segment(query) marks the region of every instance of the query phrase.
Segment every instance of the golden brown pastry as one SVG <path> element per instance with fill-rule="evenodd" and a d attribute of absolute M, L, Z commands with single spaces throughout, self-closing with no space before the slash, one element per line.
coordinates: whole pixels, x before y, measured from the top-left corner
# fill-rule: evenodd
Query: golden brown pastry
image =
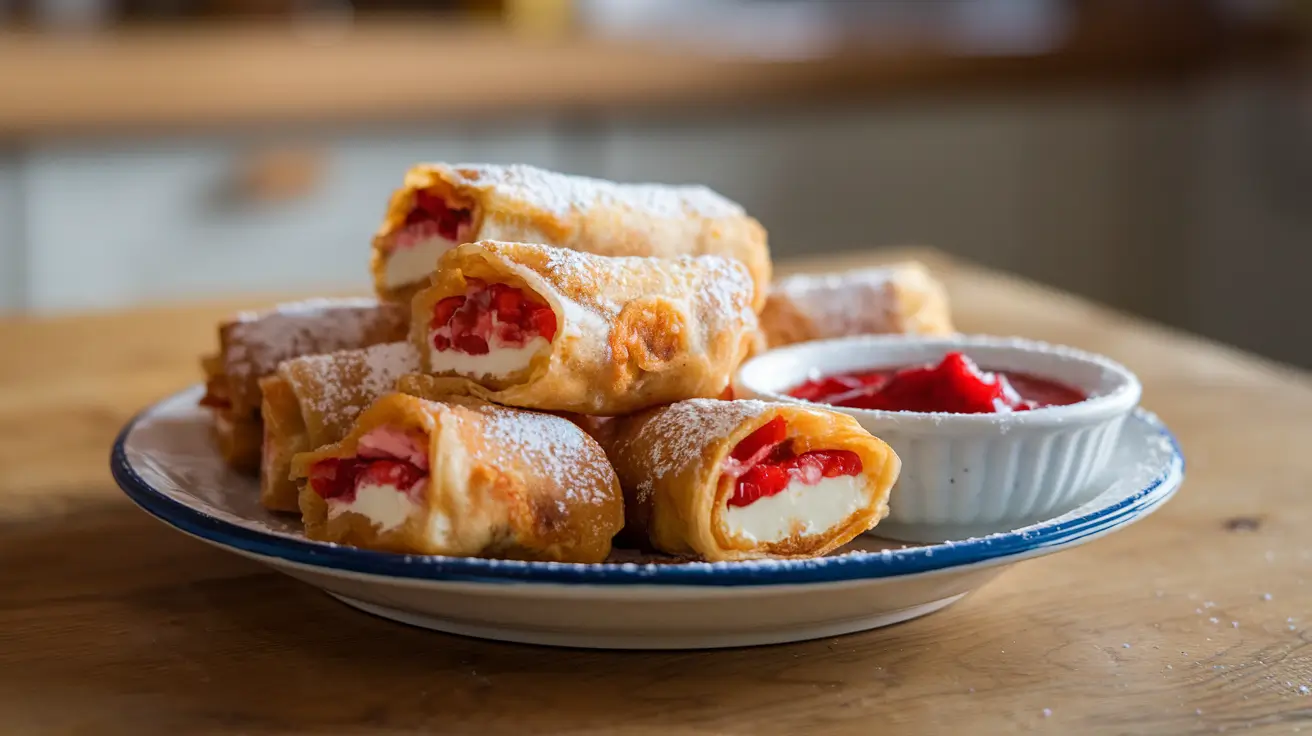
<path fill-rule="evenodd" d="M 378 294 L 386 299 L 405 300 L 425 284 L 441 253 L 461 243 L 490 240 L 542 243 L 600 255 L 674 257 L 685 255 L 719 254 L 736 258 L 747 264 L 757 286 L 753 307 L 760 310 L 771 271 L 765 230 L 739 206 L 704 187 L 618 183 L 556 173 L 524 165 L 460 164 L 419 164 L 408 170 L 402 187 L 393 194 L 384 220 L 373 240 L 372 269 Z"/>
<path fill-rule="evenodd" d="M 262 425 L 259 416 L 238 415 L 233 412 L 228 397 L 228 384 L 224 375 L 221 356 L 215 354 L 202 356 L 201 363 L 205 378 L 206 392 L 198 403 L 209 409 L 213 418 L 212 433 L 225 465 L 237 471 L 251 476 L 260 471 Z"/>
<path fill-rule="evenodd" d="M 221 456 L 227 466 L 243 474 L 254 475 L 259 472 L 261 459 L 262 425 L 258 418 L 235 416 L 226 410 L 218 409 L 213 411 L 213 434 Z"/>
<path fill-rule="evenodd" d="M 759 321 L 771 348 L 798 342 L 863 334 L 907 333 L 912 334 L 945 335 L 953 332 L 946 289 L 920 263 L 910 262 L 888 267 L 822 275 L 799 275 L 781 279 L 772 286 Z"/>
<path fill-rule="evenodd" d="M 767 558 L 802 558 L 825 555 L 875 526 L 888 513 L 887 500 L 900 471 L 900 459 L 886 443 L 872 436 L 848 415 L 795 404 L 693 399 L 618 420 L 607 449 L 625 493 L 626 531 L 657 550 L 672 554 L 695 554 L 709 561 Z"/>
<path fill-rule="evenodd" d="M 219 325 L 220 352 L 201 358 L 206 390 L 199 403 L 212 411 L 216 440 L 226 463 L 237 471 L 254 475 L 260 472 L 263 429 L 260 414 L 261 400 L 259 380 L 270 375 L 281 361 L 301 356 L 361 347 L 404 339 L 408 329 L 409 310 L 395 304 L 381 303 L 375 299 L 317 299 L 279 305 L 265 312 L 243 313 Z"/>
<path fill-rule="evenodd" d="M 575 562 L 604 561 L 623 522 L 622 493 L 601 446 L 575 425 L 558 417 L 502 407 L 463 397 L 434 403 L 402 394 L 389 394 L 363 412 L 342 442 L 293 458 L 293 477 L 307 480 L 299 497 L 307 537 L 312 539 L 392 552 Z"/>
<path fill-rule="evenodd" d="M 261 502 L 266 508 L 277 511 L 298 512 L 298 484 L 290 478 L 292 456 L 341 440 L 347 433 L 360 412 L 382 396 L 393 391 L 399 378 L 418 369 L 418 354 L 408 342 L 380 344 L 360 349 L 297 358 L 282 362 L 273 375 L 261 379 L 264 436 L 261 469 Z"/>
<path fill-rule="evenodd" d="M 431 287 L 415 295 L 410 338 L 420 352 L 424 375 L 404 378 L 400 390 L 429 398 L 462 393 L 509 406 L 596 415 L 616 415 L 691 397 L 712 397 L 721 395 L 757 335 L 756 316 L 750 305 L 753 284 L 744 265 L 722 256 L 679 257 L 675 259 L 602 257 L 549 246 L 488 241 L 459 246 L 444 255 Z"/>
<path fill-rule="evenodd" d="M 400 306 L 371 299 L 315 299 L 279 305 L 268 311 L 243 313 L 219 326 L 220 350 L 216 376 L 209 376 L 209 383 L 223 386 L 216 398 L 214 390 L 208 393 L 202 404 L 217 398 L 236 416 L 257 416 L 261 401 L 259 379 L 271 374 L 282 361 L 297 357 L 365 347 L 370 345 L 404 340 L 408 331 L 409 311 Z"/>

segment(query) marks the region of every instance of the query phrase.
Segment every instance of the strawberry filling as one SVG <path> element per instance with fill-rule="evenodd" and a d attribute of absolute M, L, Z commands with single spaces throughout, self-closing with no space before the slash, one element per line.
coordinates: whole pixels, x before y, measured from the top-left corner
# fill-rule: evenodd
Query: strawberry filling
<path fill-rule="evenodd" d="M 982 370 L 969 358 L 958 352 L 950 352 L 936 365 L 917 366 L 894 370 L 881 370 L 830 376 L 805 382 L 789 392 L 794 397 L 842 407 L 896 411 L 957 413 L 961 414 L 1023 411 L 1049 406 L 1074 404 L 1087 397 L 1076 389 L 1048 380 L 1016 372 L 991 372 Z"/>
<path fill-rule="evenodd" d="M 780 494 L 795 480 L 807 485 L 814 485 L 826 478 L 858 475 L 862 470 L 862 462 L 856 453 L 844 450 L 815 450 L 797 454 L 793 449 L 793 442 L 788 439 L 785 419 L 777 417 L 738 443 L 725 462 L 723 473 L 735 479 L 734 492 L 726 503 L 730 506 L 747 506 L 760 499 Z"/>
<path fill-rule="evenodd" d="M 394 244 L 401 248 L 411 247 L 431 238 L 438 237 L 457 243 L 463 242 L 472 225 L 473 217 L 473 209 L 451 207 L 444 198 L 420 190 L 416 194 L 414 206 L 407 215 L 403 226 L 394 239 Z"/>
<path fill-rule="evenodd" d="M 391 486 L 399 492 L 412 493 L 426 480 L 428 473 L 427 438 L 390 427 L 380 427 L 363 436 L 358 443 L 357 456 L 348 458 L 328 458 L 315 463 L 310 469 L 309 483 L 312 489 L 322 498 L 347 503 L 354 502 L 358 489 L 364 485 Z"/>
<path fill-rule="evenodd" d="M 453 350 L 473 355 L 486 355 L 493 348 L 519 348 L 538 336 L 549 342 L 554 338 L 558 328 L 556 316 L 552 308 L 522 290 L 499 283 L 488 285 L 479 280 L 469 278 L 466 295 L 443 298 L 435 305 L 430 325 L 432 346 L 438 351 Z"/>

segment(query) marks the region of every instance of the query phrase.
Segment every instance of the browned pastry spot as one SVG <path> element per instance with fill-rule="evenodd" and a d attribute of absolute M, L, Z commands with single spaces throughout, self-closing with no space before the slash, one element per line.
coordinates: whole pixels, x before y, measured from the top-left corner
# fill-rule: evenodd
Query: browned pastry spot
<path fill-rule="evenodd" d="M 667 299 L 653 298 L 629 303 L 620 311 L 609 338 L 609 344 L 615 360 L 617 390 L 624 390 L 639 372 L 655 372 L 661 370 L 687 348 L 687 326 L 682 312 Z"/>

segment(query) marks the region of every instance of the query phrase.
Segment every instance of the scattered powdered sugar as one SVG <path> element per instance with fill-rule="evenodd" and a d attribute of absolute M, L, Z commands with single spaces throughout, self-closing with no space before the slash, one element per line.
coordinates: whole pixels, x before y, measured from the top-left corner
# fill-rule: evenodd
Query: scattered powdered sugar
<path fill-rule="evenodd" d="M 744 321 L 755 325 L 755 314 L 751 306 L 754 283 L 748 270 L 738 260 L 716 255 L 687 256 L 665 259 L 641 257 L 603 257 L 563 248 L 520 243 L 517 247 L 539 251 L 545 265 L 544 276 L 563 292 L 576 297 L 604 317 L 614 318 L 628 302 L 611 299 L 607 294 L 624 294 L 631 298 L 669 297 L 673 300 L 685 300 L 706 329 L 713 332 Z M 585 287 L 580 294 L 570 294 L 569 285 Z"/>
<path fill-rule="evenodd" d="M 367 348 L 299 358 L 283 365 L 279 371 L 295 384 L 303 382 L 313 383 L 317 391 L 298 391 L 298 396 L 307 408 L 322 415 L 326 424 L 340 426 L 351 421 L 371 403 L 394 389 L 400 376 L 419 371 L 419 356 L 412 344 L 405 342 L 379 344 Z"/>
<path fill-rule="evenodd" d="M 584 502 L 599 503 L 605 499 L 595 494 L 611 491 L 614 481 L 613 471 L 600 447 L 580 428 L 563 418 L 488 404 L 477 409 L 483 416 L 484 437 L 490 446 L 523 456 L 527 462 L 545 477 L 558 479 L 560 487 L 568 496 Z"/>
<path fill-rule="evenodd" d="M 894 283 L 900 279 L 915 284 L 915 288 L 925 288 L 920 285 L 931 279 L 919 264 L 816 275 L 802 274 L 777 280 L 771 287 L 771 299 L 784 299 L 811 322 L 819 338 L 859 334 L 894 333 L 903 332 L 902 317 L 899 312 Z"/>
<path fill-rule="evenodd" d="M 648 457 L 638 459 L 640 466 L 648 469 L 648 477 L 639 483 L 637 489 L 640 498 L 644 499 L 652 492 L 654 485 L 669 475 L 677 475 L 692 464 L 701 460 L 708 444 L 728 435 L 742 423 L 765 412 L 772 405 L 758 400 L 721 401 L 712 399 L 690 399 L 670 405 L 649 418 L 630 445 L 647 449 Z"/>
<path fill-rule="evenodd" d="M 556 291 L 562 303 L 566 332 L 591 336 L 573 347 L 575 354 L 597 361 L 608 359 L 609 341 L 604 337 L 630 302 L 664 298 L 686 313 L 690 333 L 687 337 L 688 351 L 698 354 L 725 332 L 756 332 L 757 319 L 751 303 L 755 286 L 747 267 L 733 259 L 716 255 L 688 256 L 666 259 L 643 257 L 604 257 L 546 245 L 482 241 L 479 247 L 532 269 Z M 587 349 L 600 354 L 587 355 Z"/>
<path fill-rule="evenodd" d="M 598 207 L 622 207 L 661 218 L 680 218 L 694 216 L 713 218 L 739 217 L 743 215 L 742 207 L 702 185 L 627 184 L 549 171 L 528 165 L 458 164 L 448 167 L 434 164 L 453 176 L 455 185 L 493 191 L 497 196 L 538 207 L 559 216 Z"/>
<path fill-rule="evenodd" d="M 749 329 L 756 330 L 757 318 L 751 304 L 754 284 L 751 274 L 740 261 L 722 256 L 708 255 L 688 259 L 700 267 L 696 284 L 693 286 L 699 319 L 712 333 L 744 323 Z"/>
<path fill-rule="evenodd" d="M 374 299 L 315 299 L 280 305 L 269 311 L 258 313 L 242 313 L 228 328 L 228 349 L 225 358 L 225 371 L 233 378 L 240 380 L 267 375 L 273 372 L 281 361 L 300 356 L 361 347 L 372 334 L 404 337 L 405 311 L 392 305 L 383 305 Z"/>

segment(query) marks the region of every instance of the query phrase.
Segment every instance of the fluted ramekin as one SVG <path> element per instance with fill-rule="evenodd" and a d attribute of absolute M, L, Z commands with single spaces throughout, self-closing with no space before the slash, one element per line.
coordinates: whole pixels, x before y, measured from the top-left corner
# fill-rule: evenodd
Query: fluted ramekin
<path fill-rule="evenodd" d="M 804 343 L 766 352 L 743 364 L 735 380 L 735 394 L 740 398 L 801 402 L 785 392 L 812 377 L 938 362 L 949 351 L 961 351 L 986 370 L 1022 372 L 1077 388 L 1090 398 L 1079 403 L 1020 412 L 984 414 L 956 414 L 888 411 L 829 407 L 856 418 L 866 430 L 886 441 L 902 459 L 903 470 L 890 499 L 890 516 L 877 527 L 877 535 L 908 541 L 942 541 L 1009 531 L 1064 513 L 1086 500 L 1111 458 L 1125 420 L 1140 400 L 1141 384 L 1132 372 L 1110 359 L 1076 349 L 1020 339 L 985 336 L 920 337 L 899 335 L 854 337 Z"/>

